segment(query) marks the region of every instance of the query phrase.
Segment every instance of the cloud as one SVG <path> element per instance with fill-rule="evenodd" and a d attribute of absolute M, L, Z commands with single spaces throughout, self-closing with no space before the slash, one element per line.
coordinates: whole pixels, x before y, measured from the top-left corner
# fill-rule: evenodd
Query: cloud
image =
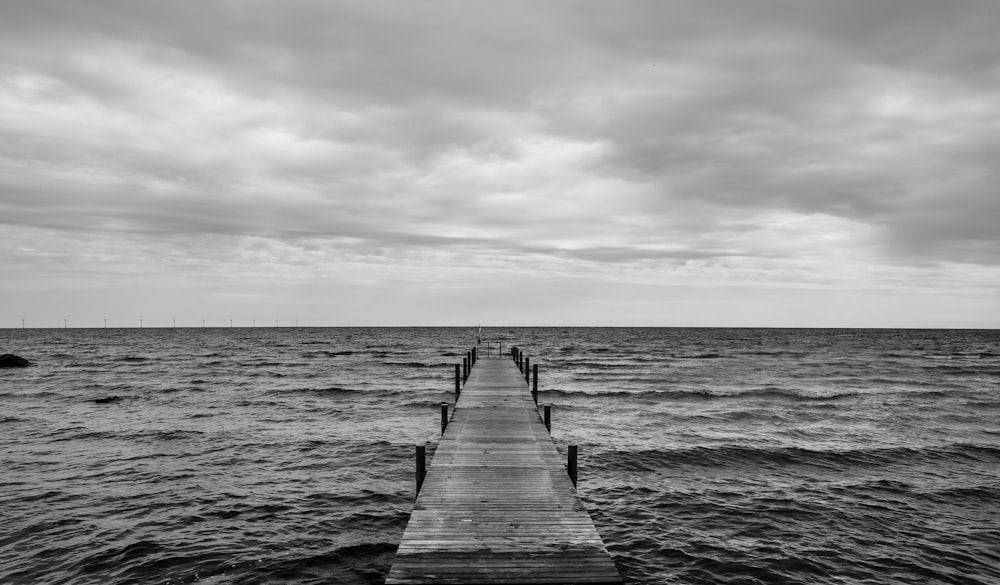
<path fill-rule="evenodd" d="M 351 282 L 376 282 L 396 274 L 441 286 L 472 275 L 519 274 L 528 258 L 532 274 L 657 286 L 677 285 L 892 286 L 917 290 L 938 266 L 957 281 L 996 287 L 1000 252 L 995 165 L 1000 146 L 1000 44 L 994 40 L 1000 8 L 986 0 L 943 3 L 929 0 L 697 2 L 321 2 L 309 0 L 177 3 L 106 0 L 83 3 L 42 0 L 0 6 L 0 221 L 18 232 L 18 270 L 29 280 L 33 261 L 50 273 L 73 275 L 81 265 L 120 275 L 130 266 L 156 266 L 163 274 L 296 279 L 335 272 Z"/>

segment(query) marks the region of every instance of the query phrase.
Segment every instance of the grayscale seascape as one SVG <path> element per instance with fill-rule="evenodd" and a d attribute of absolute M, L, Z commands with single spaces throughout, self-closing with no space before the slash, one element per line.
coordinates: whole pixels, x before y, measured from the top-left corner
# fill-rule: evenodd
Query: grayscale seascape
<path fill-rule="evenodd" d="M 484 336 L 520 346 L 540 368 L 540 403 L 553 404 L 553 436 L 561 452 L 571 443 L 581 446 L 579 491 L 623 576 L 631 583 L 994 584 L 1000 576 L 1000 331 L 984 330 L 492 328 Z M 469 329 L 441 328 L 0 329 L 0 349 L 31 359 L 32 367 L 0 370 L 0 582 L 13 584 L 268 583 L 379 583 L 387 572 L 413 502 L 413 445 L 437 440 L 439 402 L 452 400 L 454 365 L 476 341 Z"/>

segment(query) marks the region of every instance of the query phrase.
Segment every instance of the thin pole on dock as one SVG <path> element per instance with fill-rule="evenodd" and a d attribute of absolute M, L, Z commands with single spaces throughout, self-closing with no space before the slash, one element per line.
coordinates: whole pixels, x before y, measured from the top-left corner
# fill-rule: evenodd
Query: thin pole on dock
<path fill-rule="evenodd" d="M 526 357 L 525 360 L 524 375 L 526 384 L 530 382 L 530 357 Z"/>
<path fill-rule="evenodd" d="M 443 435 L 448 424 L 448 408 L 449 404 L 446 402 L 441 402 L 441 431 Z"/>
<path fill-rule="evenodd" d="M 548 432 L 551 434 L 551 405 L 546 404 L 544 407 L 544 424 Z"/>
<path fill-rule="evenodd" d="M 577 487 L 577 469 L 578 449 L 577 445 L 570 445 L 568 448 L 568 472 L 574 487 Z"/>
<path fill-rule="evenodd" d="M 427 473 L 426 470 L 426 449 L 425 445 L 416 445 L 415 456 L 415 460 L 416 468 L 415 472 L 416 486 L 416 494 L 418 496 Z"/>
<path fill-rule="evenodd" d="M 468 377 L 468 359 L 463 357 L 462 370 L 463 379 L 463 383 Z"/>
<path fill-rule="evenodd" d="M 456 401 L 461 391 L 460 367 L 456 362 L 455 367 L 455 389 Z"/>
<path fill-rule="evenodd" d="M 538 401 L 538 365 L 537 363 L 533 365 L 532 384 L 532 395 L 534 402 L 537 407 Z"/>

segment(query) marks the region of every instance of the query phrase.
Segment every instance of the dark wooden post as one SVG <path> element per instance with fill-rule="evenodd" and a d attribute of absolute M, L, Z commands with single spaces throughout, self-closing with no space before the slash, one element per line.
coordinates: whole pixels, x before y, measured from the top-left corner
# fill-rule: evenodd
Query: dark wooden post
<path fill-rule="evenodd" d="M 468 368 L 468 372 L 466 377 L 468 377 L 468 375 L 471 375 L 471 371 L 473 364 L 472 352 L 468 350 L 467 354 Z"/>
<path fill-rule="evenodd" d="M 544 405 L 544 423 L 547 430 L 551 433 L 551 405 L 546 404 L 548 405 Z"/>
<path fill-rule="evenodd" d="M 478 350 L 477 346 L 472 348 L 472 352 L 473 364 L 475 364 L 478 360 Z"/>
<path fill-rule="evenodd" d="M 524 354 L 519 349 L 518 356 L 518 366 L 520 371 L 523 372 L 524 370 Z"/>
<path fill-rule="evenodd" d="M 468 376 L 468 362 L 467 358 L 463 358 L 462 372 L 463 374 L 463 383 L 467 380 Z"/>
<path fill-rule="evenodd" d="M 419 495 L 422 485 L 426 475 L 426 467 L 425 454 L 426 450 L 425 445 L 416 445 L 415 461 L 416 463 L 416 495 Z"/>
<path fill-rule="evenodd" d="M 526 357 L 525 362 L 524 375 L 526 384 L 530 382 L 530 357 Z"/>
<path fill-rule="evenodd" d="M 570 478 L 575 488 L 577 485 L 577 462 L 578 450 L 576 445 L 570 445 L 568 448 L 568 470 Z"/>
<path fill-rule="evenodd" d="M 457 364 L 455 364 L 455 387 L 456 401 L 460 394 L 461 388 L 460 366 Z"/>
<path fill-rule="evenodd" d="M 538 400 L 538 367 L 537 363 L 533 365 L 532 382 L 532 392 L 533 400 L 537 406 Z"/>
<path fill-rule="evenodd" d="M 441 430 L 442 434 L 444 433 L 446 428 L 448 424 L 448 407 L 450 405 L 446 402 L 441 402 Z"/>

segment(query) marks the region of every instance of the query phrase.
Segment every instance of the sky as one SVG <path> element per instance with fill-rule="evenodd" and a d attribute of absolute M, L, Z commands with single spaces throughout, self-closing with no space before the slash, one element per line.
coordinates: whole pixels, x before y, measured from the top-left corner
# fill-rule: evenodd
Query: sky
<path fill-rule="evenodd" d="M 290 325 L 925 327 L 1000 328 L 1000 21 L 996 0 L 605 0 L 397 0 L 197 0 L 0 0 L 0 327 L 128 327 Z"/>

